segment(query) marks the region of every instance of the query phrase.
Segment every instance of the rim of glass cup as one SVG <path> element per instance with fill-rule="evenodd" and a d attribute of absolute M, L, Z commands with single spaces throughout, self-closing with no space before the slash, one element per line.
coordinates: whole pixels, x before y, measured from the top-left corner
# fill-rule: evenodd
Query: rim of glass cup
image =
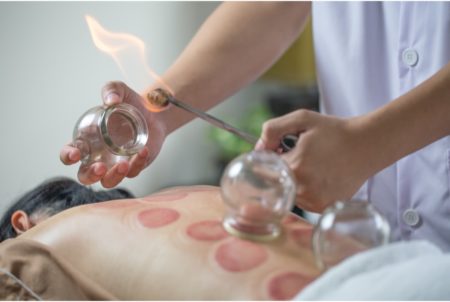
<path fill-rule="evenodd" d="M 132 155 L 136 153 L 142 148 L 146 145 L 148 137 L 148 130 L 146 122 L 144 116 L 135 107 L 125 103 L 121 103 L 106 108 L 103 112 L 99 120 L 99 128 L 104 141 L 107 146 L 116 154 L 124 156 L 128 156 Z M 125 148 L 121 146 L 116 145 L 113 140 L 112 140 L 107 127 L 109 117 L 114 113 L 118 113 L 120 114 L 130 121 L 136 136 L 132 145 Z"/>

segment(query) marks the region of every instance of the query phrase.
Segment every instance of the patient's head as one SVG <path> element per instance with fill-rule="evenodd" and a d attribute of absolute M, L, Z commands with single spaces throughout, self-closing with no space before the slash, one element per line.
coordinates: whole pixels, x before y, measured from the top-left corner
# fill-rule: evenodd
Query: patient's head
<path fill-rule="evenodd" d="M 3 216 L 0 221 L 0 241 L 15 237 L 51 216 L 69 208 L 85 204 L 117 199 L 131 198 L 135 197 L 131 193 L 124 189 L 119 189 L 95 191 L 88 187 L 84 186 L 69 178 L 59 177 L 47 181 L 26 193 L 9 207 Z"/>

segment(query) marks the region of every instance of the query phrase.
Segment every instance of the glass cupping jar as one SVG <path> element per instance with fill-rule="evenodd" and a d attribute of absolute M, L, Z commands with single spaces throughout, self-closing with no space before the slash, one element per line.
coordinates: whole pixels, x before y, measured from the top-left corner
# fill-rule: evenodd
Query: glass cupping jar
<path fill-rule="evenodd" d="M 268 241 L 277 238 L 281 232 L 281 219 L 290 212 L 294 204 L 296 193 L 296 186 L 294 178 L 289 168 L 277 153 L 266 151 L 253 151 L 242 155 L 230 162 L 221 178 L 221 193 L 227 210 L 227 214 L 223 222 L 224 228 L 231 234 L 241 238 L 259 241 Z"/>
<path fill-rule="evenodd" d="M 103 106 L 98 106 L 90 109 L 83 114 L 78 120 L 74 128 L 72 145 L 81 151 L 81 159 L 82 165 L 89 165 L 95 162 L 104 162 L 109 169 L 120 161 L 126 161 L 140 150 L 146 145 L 148 138 L 148 128 L 144 116 L 134 106 L 124 103 L 120 103 L 109 107 Z"/>
<path fill-rule="evenodd" d="M 390 227 L 386 219 L 372 204 L 367 201 L 361 200 L 349 200 L 347 201 L 337 201 L 326 209 L 322 214 L 315 227 L 312 240 L 313 249 L 318 266 L 322 269 L 327 269 L 339 263 L 343 260 L 355 254 L 369 249 L 387 244 L 390 240 Z"/>

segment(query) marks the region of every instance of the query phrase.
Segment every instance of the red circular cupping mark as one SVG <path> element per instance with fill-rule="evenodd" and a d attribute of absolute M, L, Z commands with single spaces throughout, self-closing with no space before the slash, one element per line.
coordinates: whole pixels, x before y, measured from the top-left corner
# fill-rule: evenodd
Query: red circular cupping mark
<path fill-rule="evenodd" d="M 296 294 L 313 280 L 311 277 L 303 275 L 299 273 L 295 272 L 286 272 L 277 275 L 270 280 L 268 284 L 268 293 L 271 299 L 278 300 L 289 300 L 293 298 Z"/>
<path fill-rule="evenodd" d="M 163 208 L 153 208 L 155 209 L 150 209 L 142 211 L 138 215 L 138 219 L 140 223 L 144 226 L 148 228 L 156 228 L 160 227 L 165 226 L 177 220 L 180 216 L 179 212 L 173 209 Z"/>
<path fill-rule="evenodd" d="M 268 254 L 265 248 L 249 241 L 245 241 L 234 237 L 233 239 L 220 245 L 216 251 L 215 255 L 215 259 L 222 268 L 231 272 L 240 272 L 250 270 L 262 264 L 268 258 Z"/>
<path fill-rule="evenodd" d="M 144 198 L 145 201 L 154 202 L 156 202 L 173 201 L 182 199 L 188 196 L 188 192 L 177 192 L 173 193 L 163 194 L 158 195 L 154 195 Z"/>
<path fill-rule="evenodd" d="M 202 241 L 210 241 L 221 240 L 229 235 L 223 227 L 221 222 L 219 221 L 206 220 L 204 221 L 197 222 L 188 226 L 186 231 L 189 236 L 194 239 Z"/>

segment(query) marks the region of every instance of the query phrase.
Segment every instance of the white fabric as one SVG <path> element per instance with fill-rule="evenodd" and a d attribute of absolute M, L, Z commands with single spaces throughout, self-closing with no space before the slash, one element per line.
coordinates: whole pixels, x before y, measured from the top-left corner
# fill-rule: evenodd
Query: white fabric
<path fill-rule="evenodd" d="M 386 246 L 374 249 L 355 255 L 347 259 L 340 264 L 332 268 L 306 288 L 298 296 L 294 300 L 450 300 L 450 254 L 441 252 L 437 247 L 426 241 L 396 242 Z"/>
<path fill-rule="evenodd" d="M 415 87 L 430 77 L 450 62 L 450 2 L 435 2 L 431 1 L 415 2 L 328 2 L 318 1 L 313 3 L 312 13 L 314 45 L 320 92 L 321 109 L 324 113 L 344 117 L 351 117 L 366 114 L 386 104 Z M 355 198 L 369 200 L 388 220 L 392 230 L 394 240 L 428 239 L 445 251 L 450 251 L 450 137 L 445 137 L 422 149 L 404 158 L 370 178 L 360 189 Z M 418 219 L 411 220 L 411 215 L 416 215 Z"/>

